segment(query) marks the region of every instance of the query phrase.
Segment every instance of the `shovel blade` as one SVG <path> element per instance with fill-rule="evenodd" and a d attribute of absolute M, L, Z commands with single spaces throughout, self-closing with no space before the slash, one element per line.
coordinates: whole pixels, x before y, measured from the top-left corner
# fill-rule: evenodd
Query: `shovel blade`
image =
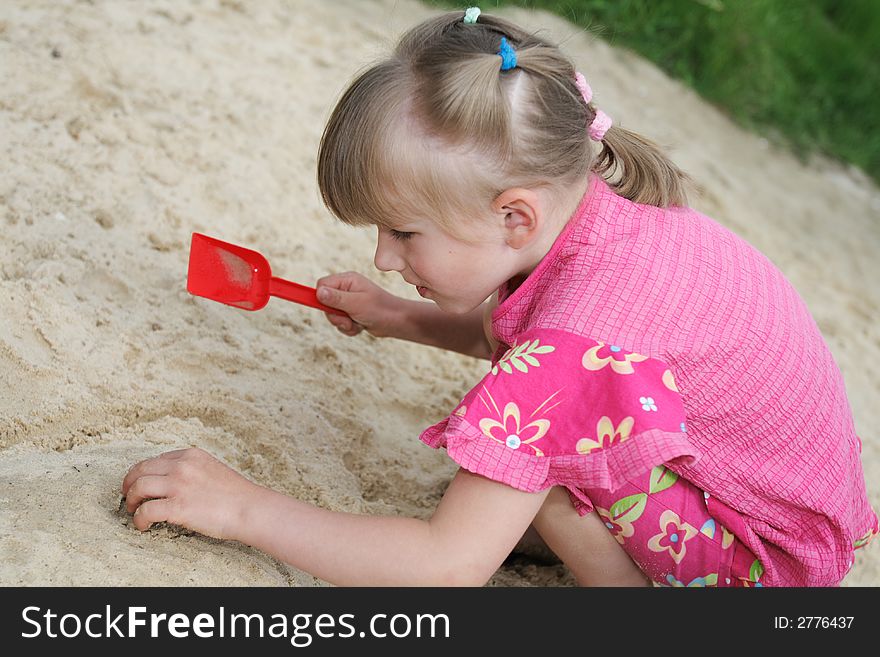
<path fill-rule="evenodd" d="M 268 303 L 271 271 L 268 261 L 260 253 L 198 233 L 193 233 L 192 238 L 187 279 L 187 290 L 192 294 L 232 306 L 252 311 L 261 309 Z"/>

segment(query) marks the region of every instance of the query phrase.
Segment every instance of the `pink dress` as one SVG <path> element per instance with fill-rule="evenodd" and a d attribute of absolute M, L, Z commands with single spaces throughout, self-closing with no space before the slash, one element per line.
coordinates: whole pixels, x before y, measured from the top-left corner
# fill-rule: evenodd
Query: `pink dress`
<path fill-rule="evenodd" d="M 757 249 L 707 217 L 689 208 L 661 208 L 633 203 L 615 194 L 600 177 L 592 177 L 584 199 L 546 256 L 515 292 L 499 289 L 499 304 L 492 316 L 492 333 L 501 342 L 488 373 L 447 419 L 425 430 L 420 438 L 431 447 L 443 447 L 463 468 L 528 492 L 564 485 L 581 515 L 596 509 L 621 543 L 625 524 L 646 508 L 643 496 L 660 495 L 674 478 L 702 493 L 709 515 L 703 528 L 673 521 L 664 510 L 651 550 L 678 549 L 717 520 L 725 532 L 712 540 L 727 546 L 732 535 L 759 561 L 764 586 L 818 586 L 838 584 L 853 565 L 853 551 L 878 533 L 878 519 L 867 500 L 857 438 L 841 375 L 806 306 L 786 278 Z M 635 485 L 645 493 L 613 496 Z"/>

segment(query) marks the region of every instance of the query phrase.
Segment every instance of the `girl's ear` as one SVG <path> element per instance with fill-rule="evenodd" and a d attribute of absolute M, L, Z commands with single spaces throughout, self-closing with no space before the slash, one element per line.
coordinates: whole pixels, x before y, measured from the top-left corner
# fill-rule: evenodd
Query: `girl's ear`
<path fill-rule="evenodd" d="M 498 195 L 492 204 L 492 209 L 503 223 L 502 227 L 507 245 L 515 249 L 520 249 L 527 245 L 538 236 L 543 220 L 543 215 L 538 195 L 534 191 L 524 188 L 511 188 Z"/>

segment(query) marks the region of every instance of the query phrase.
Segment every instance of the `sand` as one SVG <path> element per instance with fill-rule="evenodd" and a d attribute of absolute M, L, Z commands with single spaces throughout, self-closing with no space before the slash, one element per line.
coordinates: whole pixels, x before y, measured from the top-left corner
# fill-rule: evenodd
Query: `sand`
<path fill-rule="evenodd" d="M 254 314 L 190 296 L 184 289 L 190 234 L 196 230 L 257 249 L 267 256 L 276 274 L 307 284 L 332 271 L 358 270 L 399 295 L 416 298 L 402 281 L 372 269 L 374 233 L 342 226 L 322 207 L 315 185 L 315 160 L 320 131 L 339 93 L 359 67 L 385 52 L 397 34 L 435 11 L 409 1 L 225 2 L 10 1 L 0 4 L 0 489 L 0 585 L 325 585 L 319 580 L 238 543 L 224 543 L 167 525 L 140 534 L 120 507 L 120 483 L 130 464 L 168 449 L 194 445 L 207 449 L 254 480 L 331 509 L 428 517 L 456 468 L 448 458 L 417 441 L 419 430 L 443 417 L 482 374 L 486 364 L 412 344 L 340 335 L 316 311 L 277 300 Z M 643 60 L 546 13 L 501 12 L 558 40 L 588 76 L 600 105 L 618 122 L 659 140 L 700 186 L 692 203 L 758 246 L 789 276 L 807 301 L 843 372 L 864 448 L 862 455 L 872 503 L 880 509 L 880 387 L 873 363 L 880 360 L 880 267 L 880 190 L 860 171 L 818 158 L 806 162 L 737 127 L 720 112 Z M 489 583 L 502 586 L 573 585 L 564 567 L 517 558 L 509 561 Z M 861 551 L 846 585 L 880 585 L 880 547 Z"/>

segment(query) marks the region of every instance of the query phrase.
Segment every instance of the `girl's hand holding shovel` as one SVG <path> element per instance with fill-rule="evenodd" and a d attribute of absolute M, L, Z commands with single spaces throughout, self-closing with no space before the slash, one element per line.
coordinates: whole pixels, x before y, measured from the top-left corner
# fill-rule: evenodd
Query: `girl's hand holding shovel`
<path fill-rule="evenodd" d="M 325 305 L 336 309 L 347 314 L 324 312 L 329 322 L 342 333 L 348 336 L 354 336 L 365 330 L 375 337 L 400 337 L 398 328 L 403 319 L 403 308 L 406 301 L 389 293 L 362 275 L 354 272 L 327 275 L 317 281 L 317 299 Z"/>

